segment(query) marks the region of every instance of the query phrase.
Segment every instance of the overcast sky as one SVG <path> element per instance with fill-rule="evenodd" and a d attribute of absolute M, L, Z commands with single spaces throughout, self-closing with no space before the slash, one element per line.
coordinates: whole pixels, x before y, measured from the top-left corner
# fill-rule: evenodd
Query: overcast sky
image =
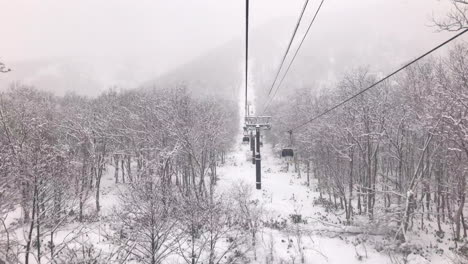
<path fill-rule="evenodd" d="M 144 61 L 151 70 L 148 75 L 166 71 L 190 60 L 232 39 L 243 37 L 245 24 L 245 0 L 0 0 L 0 59 L 6 63 L 21 60 L 55 57 L 78 58 L 110 58 L 124 61 L 133 60 Z M 369 33 L 382 32 L 391 32 L 395 38 L 409 34 L 421 37 L 422 43 L 408 43 L 408 45 L 420 45 L 422 50 L 433 46 L 447 35 L 433 33 L 436 29 L 428 27 L 431 15 L 441 16 L 447 12 L 447 0 L 326 0 L 313 32 L 332 30 L 335 35 L 346 33 L 348 37 L 352 32 L 340 32 L 340 25 L 346 25 L 347 31 L 353 28 L 368 29 Z M 305 0 L 251 0 L 251 27 L 256 28 L 282 18 L 292 30 Z M 312 0 L 306 17 L 310 19 L 320 0 Z M 278 38 L 278 42 L 287 43 L 287 38 Z M 276 57 L 285 52 L 278 50 Z M 256 41 L 254 33 L 250 40 Z"/>
<path fill-rule="evenodd" d="M 2 57 L 13 60 L 52 56 L 87 56 L 91 55 L 114 56 L 154 56 L 171 54 L 179 58 L 196 54 L 203 50 L 207 50 L 243 33 L 244 1 L 238 0 L 141 0 L 134 1 L 126 0 L 79 0 L 74 1 L 52 0 L 27 1 L 23 0 L 0 0 L 0 10 L 1 24 L 0 29 Z M 302 2 L 298 0 L 254 0 L 252 4 L 252 20 L 253 26 L 263 23 L 275 17 L 295 15 Z"/>
<path fill-rule="evenodd" d="M 172 55 L 179 59 L 192 56 L 216 46 L 243 33 L 244 13 L 244 0 L 238 0 L 74 0 L 0 0 L 0 45 L 1 57 L 7 60 L 27 59 L 54 56 L 133 56 L 154 57 Z M 372 14 L 377 14 L 383 20 L 388 19 L 387 24 L 392 24 L 392 19 L 401 18 L 419 22 L 422 26 L 432 12 L 440 10 L 442 4 L 434 0 L 329 0 L 325 3 L 323 14 L 328 10 L 356 12 L 372 19 Z M 252 28 L 279 17 L 290 17 L 294 21 L 304 2 L 303 0 L 251 0 Z M 349 23 L 349 21 L 340 21 L 340 17 L 336 17 L 336 23 Z M 375 20 L 368 23 L 377 23 Z"/>

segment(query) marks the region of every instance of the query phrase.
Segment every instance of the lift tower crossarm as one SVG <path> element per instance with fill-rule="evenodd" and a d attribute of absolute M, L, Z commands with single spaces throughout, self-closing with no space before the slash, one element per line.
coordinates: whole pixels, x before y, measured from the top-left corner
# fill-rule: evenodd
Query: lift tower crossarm
<path fill-rule="evenodd" d="M 248 130 L 252 131 L 256 131 L 257 126 L 258 126 L 263 130 L 270 130 L 271 128 L 271 116 L 247 116 L 249 117 L 245 117 L 245 128 Z"/>

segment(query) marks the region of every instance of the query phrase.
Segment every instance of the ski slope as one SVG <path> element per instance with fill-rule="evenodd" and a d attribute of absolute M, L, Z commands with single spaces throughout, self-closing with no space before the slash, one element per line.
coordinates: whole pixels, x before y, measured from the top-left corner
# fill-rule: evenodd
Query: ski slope
<path fill-rule="evenodd" d="M 228 193 L 233 186 L 242 182 L 252 187 L 254 191 L 254 199 L 258 199 L 265 209 L 265 221 L 282 221 L 287 220 L 289 227 L 284 230 L 275 230 L 268 228 L 261 229 L 257 251 L 257 263 L 264 263 L 274 244 L 274 263 L 301 263 L 297 243 L 297 236 L 295 231 L 299 231 L 303 234 L 301 238 L 305 257 L 304 263 L 391 263 L 389 257 L 376 251 L 371 246 L 364 243 L 355 246 L 356 242 L 361 236 L 353 236 L 347 237 L 338 235 L 334 238 L 317 234 L 326 231 L 332 232 L 338 230 L 346 230 L 336 223 L 327 223 L 320 220 L 320 216 L 325 214 L 322 207 L 313 205 L 313 199 L 318 197 L 318 193 L 313 192 L 313 179 L 311 188 L 308 188 L 306 174 L 299 178 L 297 173 L 291 172 L 294 166 L 289 166 L 289 172 L 286 172 L 286 162 L 274 155 L 271 145 L 265 143 L 262 152 L 262 190 L 255 190 L 255 166 L 251 161 L 251 153 L 248 145 L 239 145 L 228 157 L 225 165 L 219 168 L 220 180 L 218 184 L 219 191 Z M 292 224 L 290 214 L 302 215 L 307 224 Z"/>

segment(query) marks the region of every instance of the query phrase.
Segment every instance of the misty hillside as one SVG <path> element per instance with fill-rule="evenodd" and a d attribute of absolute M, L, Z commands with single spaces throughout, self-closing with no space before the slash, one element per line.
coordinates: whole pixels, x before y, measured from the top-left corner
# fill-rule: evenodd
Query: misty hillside
<path fill-rule="evenodd" d="M 163 61 L 148 58 L 144 59 L 73 58 L 52 58 L 28 60 L 8 64 L 14 70 L 0 79 L 0 89 L 4 90 L 15 81 L 62 95 L 67 92 L 93 96 L 111 87 L 130 89 L 138 87 L 159 87 L 183 85 L 187 86 L 201 96 L 208 94 L 237 98 L 237 90 L 243 82 L 244 63 L 244 38 L 238 36 L 230 41 L 178 66 L 166 68 L 165 72 L 158 70 L 164 66 L 171 65 L 175 62 Z M 422 52 L 427 47 L 445 35 L 426 33 L 422 39 L 420 35 L 410 33 L 420 28 L 420 24 L 408 23 L 408 20 L 395 21 L 394 26 L 381 27 L 379 21 L 369 21 L 365 18 L 356 17 L 351 13 L 338 13 L 345 19 L 353 22 L 348 24 L 333 24 L 334 16 L 323 16 L 311 30 L 284 83 L 288 88 L 301 87 L 308 87 L 312 90 L 316 86 L 330 85 L 353 68 L 367 66 L 374 72 L 385 72 Z M 250 46 L 250 78 L 254 80 L 257 97 L 261 97 L 270 87 L 295 24 L 294 18 L 288 17 L 274 20 L 257 28 L 251 29 Z M 397 33 L 394 28 L 406 26 L 406 31 Z M 302 36 L 307 25 L 303 25 L 297 36 Z M 279 96 L 291 89 L 280 89 Z M 428 33 L 433 30 L 427 27 Z"/>
<path fill-rule="evenodd" d="M 329 89 L 348 72 L 356 68 L 367 67 L 370 72 L 383 74 L 395 69 L 410 60 L 422 54 L 447 37 L 446 33 L 436 32 L 432 27 L 426 26 L 430 22 L 427 17 L 417 23 L 413 23 L 409 17 L 393 21 L 393 25 L 387 25 L 381 17 L 370 21 L 365 18 L 361 18 L 351 12 L 347 13 L 341 13 L 337 11 L 334 15 L 322 15 L 312 27 L 287 76 L 278 94 L 278 98 L 294 88 L 307 88 L 312 92 L 317 89 L 326 87 Z M 253 49 L 251 53 L 255 60 L 252 71 L 252 75 L 256 85 L 255 89 L 259 97 L 263 96 L 270 88 L 293 30 L 295 21 L 290 19 L 287 21 L 279 21 L 254 34 L 252 41 Z M 351 23 L 344 24 L 334 23 L 336 16 Z M 300 29 L 296 39 L 300 39 L 305 31 L 305 26 Z M 421 30 L 421 24 L 426 30 L 424 34 L 413 34 Z M 285 69 L 292 57 L 291 55 L 286 58 Z M 294 47 L 298 46 L 299 40 L 292 43 Z M 405 28 L 405 31 L 398 31 L 399 28 Z"/>
<path fill-rule="evenodd" d="M 368 28 L 365 21 L 332 27 L 319 27 L 311 29 L 311 37 L 307 38 L 288 75 L 283 84 L 285 88 L 279 90 L 279 97 L 293 88 L 306 87 L 312 89 L 332 85 L 345 74 L 349 71 L 359 67 L 368 67 L 371 72 L 378 73 L 383 73 L 395 68 L 403 63 L 425 51 L 424 47 L 428 47 L 446 35 L 440 33 L 428 34 L 425 38 L 409 33 L 419 25 L 412 25 L 407 33 L 401 34 L 396 39 L 395 32 L 390 27 L 385 30 L 376 31 Z M 245 44 L 242 39 L 238 38 L 210 51 L 146 84 L 158 86 L 173 86 L 183 84 L 190 87 L 199 95 L 212 94 L 233 96 L 237 99 L 238 88 L 243 82 L 244 66 L 243 62 L 245 54 L 243 50 Z M 257 96 L 261 97 L 270 87 L 280 63 L 282 54 L 287 46 L 287 41 L 292 33 L 294 21 L 290 18 L 276 20 L 252 30 L 250 42 L 250 74 Z M 319 21 L 324 25 L 331 21 Z M 404 21 L 394 23 L 402 25 Z"/>
<path fill-rule="evenodd" d="M 4 90 L 11 86 L 14 82 L 38 88 L 38 89 L 52 92 L 58 95 L 63 95 L 68 92 L 72 92 L 81 95 L 96 96 L 107 89 L 112 87 L 123 89 L 129 89 L 137 87 L 142 81 L 150 70 L 145 68 L 137 59 L 112 59 L 104 58 L 50 58 L 26 60 L 9 63 L 8 66 L 13 70 L 8 74 L 2 75 L 0 79 L 0 90 Z"/>
<path fill-rule="evenodd" d="M 237 99 L 238 89 L 242 81 L 243 70 L 242 65 L 243 47 L 238 38 L 222 46 L 212 50 L 197 58 L 161 76 L 143 84 L 143 87 L 154 86 L 158 87 L 175 86 L 183 85 L 189 88 L 195 96 L 216 95 L 234 98 Z"/>

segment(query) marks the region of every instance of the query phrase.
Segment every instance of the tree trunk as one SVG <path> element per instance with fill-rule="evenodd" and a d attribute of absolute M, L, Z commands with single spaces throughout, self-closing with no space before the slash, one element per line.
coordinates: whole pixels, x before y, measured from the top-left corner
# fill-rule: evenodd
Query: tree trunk
<path fill-rule="evenodd" d="M 127 177 L 128 177 L 130 182 L 133 182 L 133 177 L 131 173 L 131 156 L 129 155 L 127 155 Z"/>
<path fill-rule="evenodd" d="M 460 199 L 460 200 L 457 211 L 456 211 L 454 219 L 456 229 L 455 232 L 455 238 L 456 240 L 460 240 L 460 233 L 461 229 L 462 215 L 465 202 L 465 197 L 464 193 L 462 193 Z M 464 191 L 464 187 L 462 190 Z"/>
<path fill-rule="evenodd" d="M 114 173 L 115 183 L 119 183 L 119 178 L 118 180 L 119 172 L 119 160 L 118 155 L 114 155 L 114 165 L 115 171 Z"/>
<path fill-rule="evenodd" d="M 121 161 L 122 178 L 122 183 L 125 183 L 125 159 L 123 155 Z"/>
<path fill-rule="evenodd" d="M 353 165 L 354 161 L 353 156 L 353 150 L 351 150 L 351 154 L 350 155 L 351 157 L 349 166 L 350 170 L 349 175 L 349 187 L 348 185 L 349 191 L 349 195 L 347 204 L 346 219 L 348 224 L 350 224 L 350 222 L 352 214 L 352 205 L 353 187 Z"/>
<path fill-rule="evenodd" d="M 40 201 L 39 196 L 36 203 L 37 208 L 36 209 L 36 236 L 37 246 L 37 260 L 39 264 L 41 263 L 41 242 L 40 238 L 41 238 L 40 232 L 41 220 L 40 205 L 41 199 Z"/>
<path fill-rule="evenodd" d="M 29 256 L 31 248 L 32 236 L 32 235 L 34 228 L 36 212 L 37 194 L 38 190 L 37 189 L 37 181 L 35 177 L 34 186 L 33 200 L 32 209 L 32 215 L 31 213 L 32 218 L 30 224 L 30 226 L 28 234 L 28 239 L 26 242 L 25 262 L 25 264 L 29 264 Z"/>

